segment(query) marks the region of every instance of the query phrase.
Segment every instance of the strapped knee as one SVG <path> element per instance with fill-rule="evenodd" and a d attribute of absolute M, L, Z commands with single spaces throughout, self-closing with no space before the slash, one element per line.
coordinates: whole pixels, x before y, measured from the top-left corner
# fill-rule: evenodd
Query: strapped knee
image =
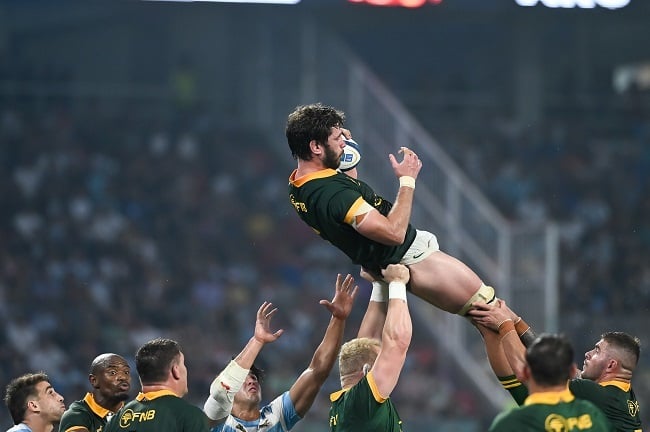
<path fill-rule="evenodd" d="M 464 317 L 471 308 L 474 302 L 481 301 L 489 304 L 496 299 L 496 295 L 495 291 L 493 287 L 482 284 L 480 288 L 477 291 L 467 302 L 460 310 L 457 314 Z"/>

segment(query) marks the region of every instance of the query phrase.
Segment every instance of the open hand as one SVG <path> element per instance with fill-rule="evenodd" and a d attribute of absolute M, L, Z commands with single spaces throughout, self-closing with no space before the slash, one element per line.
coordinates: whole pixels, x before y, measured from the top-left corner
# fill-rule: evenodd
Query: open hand
<path fill-rule="evenodd" d="M 345 320 L 351 312 L 354 300 L 358 292 L 358 288 L 353 277 L 349 273 L 344 279 L 341 274 L 337 274 L 335 293 L 334 298 L 330 301 L 322 299 L 319 303 L 327 308 L 333 316 L 339 319 Z"/>
<path fill-rule="evenodd" d="M 514 321 L 516 317 L 512 311 L 506 306 L 504 300 L 498 299 L 489 304 L 482 302 L 477 302 L 473 303 L 472 308 L 467 313 L 471 318 L 474 323 L 482 325 L 495 331 L 497 331 L 500 324 L 509 319 Z"/>
<path fill-rule="evenodd" d="M 422 163 L 416 153 L 406 147 L 402 147 L 398 153 L 403 153 L 403 158 L 401 162 L 398 162 L 396 158 L 393 154 L 389 154 L 389 159 L 395 174 L 398 178 L 404 176 L 409 176 L 416 179 L 422 167 Z"/>
<path fill-rule="evenodd" d="M 257 316 L 254 334 L 254 338 L 260 342 L 265 344 L 277 340 L 285 330 L 281 329 L 273 332 L 270 327 L 272 317 L 276 313 L 278 309 L 273 307 L 272 303 L 265 301 L 260 307 L 257 312 Z"/>

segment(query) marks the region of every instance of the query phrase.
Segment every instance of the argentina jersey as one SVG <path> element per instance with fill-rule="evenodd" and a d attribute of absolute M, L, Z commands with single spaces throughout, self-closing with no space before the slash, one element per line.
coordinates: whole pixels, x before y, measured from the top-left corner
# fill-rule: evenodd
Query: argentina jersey
<path fill-rule="evenodd" d="M 229 415 L 225 422 L 214 427 L 210 432 L 283 432 L 291 430 L 301 418 L 296 411 L 288 391 L 286 391 L 271 402 L 260 409 L 260 416 L 257 420 L 247 421 Z"/>

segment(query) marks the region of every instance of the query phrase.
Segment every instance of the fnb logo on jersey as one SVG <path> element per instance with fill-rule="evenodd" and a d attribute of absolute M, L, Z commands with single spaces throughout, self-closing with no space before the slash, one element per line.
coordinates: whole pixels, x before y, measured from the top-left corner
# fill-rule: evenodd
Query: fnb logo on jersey
<path fill-rule="evenodd" d="M 583 430 L 591 428 L 593 424 L 592 420 L 589 414 L 584 414 L 578 417 L 572 417 L 566 418 L 557 414 L 551 414 L 545 420 L 544 431 L 561 432 L 567 432 L 577 430 Z"/>
<path fill-rule="evenodd" d="M 132 423 L 137 422 L 141 422 L 148 421 L 154 419 L 155 415 L 155 410 L 148 410 L 144 412 L 135 412 L 131 409 L 127 409 L 120 417 L 119 424 L 121 428 L 128 428 Z"/>
<path fill-rule="evenodd" d="M 630 416 L 635 417 L 639 412 L 639 405 L 638 401 L 634 401 L 628 400 L 627 403 L 628 409 Z"/>

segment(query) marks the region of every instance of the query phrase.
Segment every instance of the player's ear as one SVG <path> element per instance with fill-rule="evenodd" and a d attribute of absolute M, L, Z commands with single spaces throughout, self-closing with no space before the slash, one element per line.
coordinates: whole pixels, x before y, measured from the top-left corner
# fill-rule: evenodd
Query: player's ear
<path fill-rule="evenodd" d="M 37 401 L 32 399 L 27 402 L 27 408 L 32 411 L 35 412 L 39 412 L 40 410 L 39 405 Z"/>
<path fill-rule="evenodd" d="M 176 364 L 172 364 L 170 371 L 171 374 L 174 379 L 176 380 L 180 379 L 180 376 L 179 365 L 175 363 Z"/>
<path fill-rule="evenodd" d="M 89 382 L 93 388 L 98 388 L 98 383 L 97 377 L 93 374 L 89 374 Z"/>
<path fill-rule="evenodd" d="M 311 152 L 315 154 L 319 154 L 322 153 L 321 144 L 316 140 L 311 140 L 309 144 L 310 146 Z"/>
<path fill-rule="evenodd" d="M 616 369 L 618 365 L 618 361 L 616 359 L 610 358 L 607 363 L 606 365 L 606 369 L 613 370 L 615 370 Z"/>

